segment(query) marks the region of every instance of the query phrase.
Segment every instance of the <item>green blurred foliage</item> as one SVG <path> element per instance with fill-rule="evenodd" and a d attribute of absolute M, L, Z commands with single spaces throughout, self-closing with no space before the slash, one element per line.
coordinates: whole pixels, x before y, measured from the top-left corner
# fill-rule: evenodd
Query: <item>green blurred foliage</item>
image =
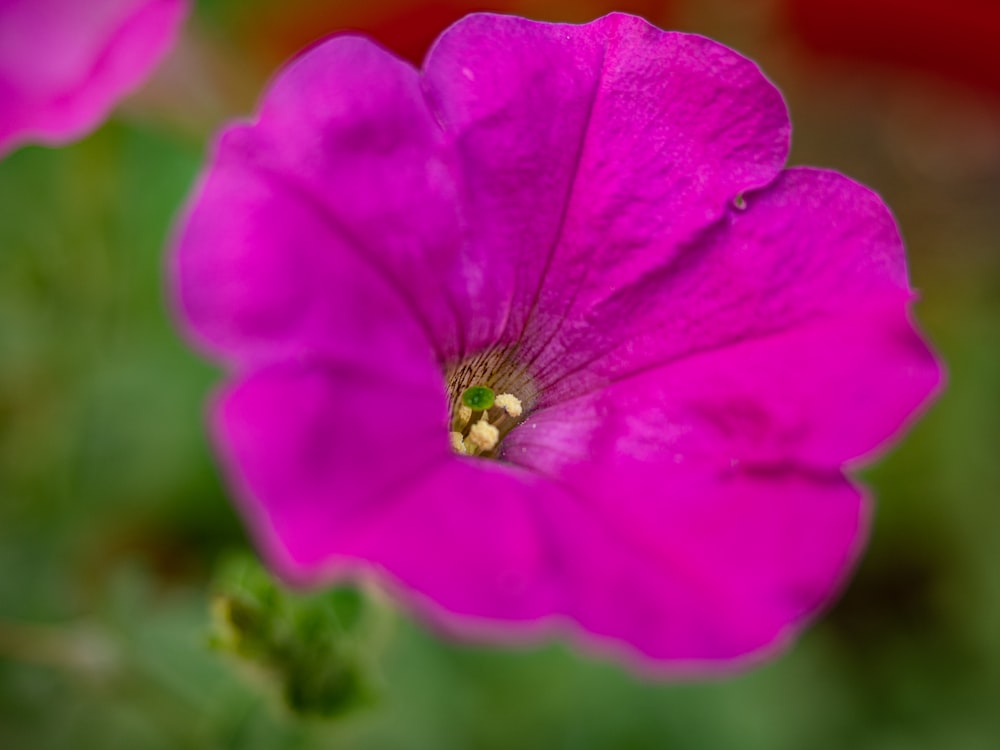
<path fill-rule="evenodd" d="M 1000 107 L 876 70 L 859 77 L 806 67 L 748 24 L 719 23 L 704 9 L 686 22 L 756 56 L 788 95 L 796 127 L 795 162 L 835 166 L 878 188 L 896 211 L 910 246 L 914 283 L 923 292 L 918 315 L 951 372 L 949 391 L 898 447 L 863 475 L 878 499 L 870 548 L 843 598 L 784 656 L 742 675 L 699 683 L 656 683 L 558 642 L 510 650 L 450 642 L 404 616 L 389 617 L 380 598 L 348 590 L 302 598 L 280 590 L 243 558 L 250 548 L 226 496 L 205 434 L 204 405 L 220 375 L 182 341 L 171 321 L 164 281 L 169 230 L 201 163 L 204 141 L 133 113 L 65 149 L 24 148 L 0 162 L 0 748 L 59 748 L 420 749 L 595 748 L 707 750 L 902 749 L 992 750 L 1000 745 L 1000 419 L 1000 157 L 943 173 L 923 160 L 958 149 L 948 165 L 963 165 L 964 120 L 918 134 L 900 101 L 969 112 L 975 122 L 1000 123 Z M 238 2 L 203 2 L 195 21 L 213 39 L 239 14 Z M 292 704 L 335 720 L 307 719 L 281 706 L 282 685 L 294 685 Z"/>
<path fill-rule="evenodd" d="M 267 683 L 279 686 L 286 706 L 297 715 L 336 718 L 373 702 L 374 692 L 371 675 L 385 630 L 383 610 L 371 596 L 367 598 L 354 586 L 342 586 L 312 594 L 294 593 L 281 586 L 249 555 L 240 555 L 221 564 L 213 603 L 213 646 L 238 657 Z"/>

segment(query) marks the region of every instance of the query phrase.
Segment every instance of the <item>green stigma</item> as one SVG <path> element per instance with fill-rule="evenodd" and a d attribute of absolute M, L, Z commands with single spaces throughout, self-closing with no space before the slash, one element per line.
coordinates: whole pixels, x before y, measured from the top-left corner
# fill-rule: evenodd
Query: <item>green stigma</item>
<path fill-rule="evenodd" d="M 474 411 L 484 411 L 489 409 L 494 405 L 495 397 L 494 391 L 488 387 L 479 385 L 467 388 L 462 395 L 462 403 L 466 406 Z"/>

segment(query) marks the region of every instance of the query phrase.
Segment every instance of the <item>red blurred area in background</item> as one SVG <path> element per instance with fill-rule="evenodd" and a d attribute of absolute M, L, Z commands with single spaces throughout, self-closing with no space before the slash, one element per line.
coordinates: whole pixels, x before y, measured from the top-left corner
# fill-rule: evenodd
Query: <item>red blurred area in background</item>
<path fill-rule="evenodd" d="M 1000 95 L 1000 0 L 784 0 L 784 10 L 792 32 L 813 51 L 824 54 L 894 64 L 942 75 Z"/>
<path fill-rule="evenodd" d="M 278 64 L 314 42 L 336 31 L 348 29 L 364 32 L 401 56 L 419 65 L 430 45 L 443 29 L 469 12 L 490 11 L 516 14 L 540 20 L 580 22 L 588 21 L 614 10 L 635 13 L 662 27 L 667 21 L 672 0 L 491 0 L 386 0 L 374 3 L 303 0 L 289 0 L 280 4 L 258 5 L 242 19 L 240 36 L 245 45 L 258 57 L 273 66 Z"/>

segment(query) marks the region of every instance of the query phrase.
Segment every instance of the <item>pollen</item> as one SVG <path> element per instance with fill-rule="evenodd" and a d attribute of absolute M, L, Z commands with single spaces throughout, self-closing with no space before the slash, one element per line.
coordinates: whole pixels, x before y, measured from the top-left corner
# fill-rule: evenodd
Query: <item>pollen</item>
<path fill-rule="evenodd" d="M 449 433 L 449 435 L 452 449 L 461 454 L 465 454 L 466 452 L 463 436 L 461 432 L 453 431 Z"/>
<path fill-rule="evenodd" d="M 496 447 L 500 438 L 500 434 L 498 428 L 484 419 L 476 423 L 470 428 L 468 436 L 466 440 L 466 446 L 471 446 L 481 451 L 489 451 Z"/>
<path fill-rule="evenodd" d="M 522 413 L 522 402 L 514 395 L 507 393 L 503 393 L 495 396 L 495 406 L 501 408 L 511 417 L 516 419 L 520 417 Z"/>

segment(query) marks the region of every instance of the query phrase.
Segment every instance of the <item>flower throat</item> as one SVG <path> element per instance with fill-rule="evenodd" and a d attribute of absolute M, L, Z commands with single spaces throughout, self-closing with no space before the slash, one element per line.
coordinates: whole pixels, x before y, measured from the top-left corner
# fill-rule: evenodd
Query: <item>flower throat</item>
<path fill-rule="evenodd" d="M 494 458 L 498 456 L 503 438 L 524 420 L 527 411 L 534 400 L 535 390 L 528 375 L 503 351 L 493 350 L 465 360 L 449 370 L 447 380 L 450 402 L 450 436 L 452 447 L 458 454 Z"/>

